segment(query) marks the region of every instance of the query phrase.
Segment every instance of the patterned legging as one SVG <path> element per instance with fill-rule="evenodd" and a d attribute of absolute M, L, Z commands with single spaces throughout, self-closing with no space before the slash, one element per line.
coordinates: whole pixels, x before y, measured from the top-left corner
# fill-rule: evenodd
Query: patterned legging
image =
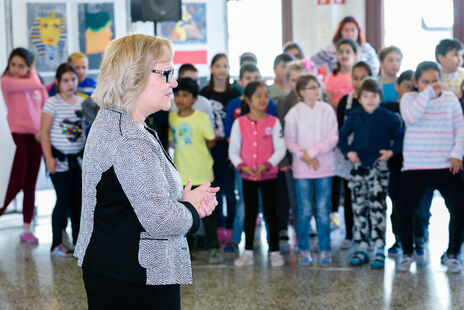
<path fill-rule="evenodd" d="M 388 190 L 388 181 L 389 173 L 387 165 L 385 162 L 376 161 L 371 168 L 363 166 L 359 163 L 353 165 L 348 185 L 351 190 L 352 204 L 354 220 L 354 229 L 353 236 L 355 244 L 361 249 L 367 249 L 370 243 L 378 247 L 385 247 L 386 215 L 386 197 Z"/>

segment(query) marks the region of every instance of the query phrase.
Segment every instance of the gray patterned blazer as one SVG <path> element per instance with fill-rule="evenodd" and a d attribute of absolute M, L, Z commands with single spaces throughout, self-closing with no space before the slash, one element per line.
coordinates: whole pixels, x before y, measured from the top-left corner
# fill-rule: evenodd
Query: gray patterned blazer
<path fill-rule="evenodd" d="M 173 163 L 162 147 L 155 133 L 138 123 L 132 116 L 118 110 L 102 108 L 99 112 L 92 126 L 85 148 L 82 169 L 82 210 L 80 231 L 74 255 L 78 258 L 78 265 L 87 270 L 119 280 L 142 283 L 150 285 L 189 284 L 193 282 L 191 264 L 186 235 L 195 232 L 199 225 L 199 216 L 191 204 L 181 201 L 183 190 L 181 179 Z"/>

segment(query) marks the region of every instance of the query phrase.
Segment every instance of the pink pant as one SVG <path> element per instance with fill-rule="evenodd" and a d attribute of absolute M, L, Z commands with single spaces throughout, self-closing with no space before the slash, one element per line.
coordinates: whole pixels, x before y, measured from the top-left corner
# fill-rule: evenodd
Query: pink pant
<path fill-rule="evenodd" d="M 35 200 L 35 189 L 40 163 L 42 153 L 40 144 L 35 139 L 33 134 L 24 134 L 12 133 L 13 139 L 16 145 L 16 152 L 4 204 L 0 211 L 0 216 L 4 213 L 7 207 L 20 191 L 22 190 L 24 194 L 23 207 L 23 217 L 24 223 L 31 223 L 34 214 Z"/>

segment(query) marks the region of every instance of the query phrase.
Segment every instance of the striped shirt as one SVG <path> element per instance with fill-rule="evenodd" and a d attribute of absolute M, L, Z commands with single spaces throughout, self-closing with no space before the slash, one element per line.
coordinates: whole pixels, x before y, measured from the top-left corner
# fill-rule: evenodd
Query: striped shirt
<path fill-rule="evenodd" d="M 433 169 L 445 169 L 450 167 L 450 158 L 462 159 L 464 154 L 464 124 L 461 106 L 456 96 L 452 92 L 444 91 L 437 99 L 432 87 L 428 86 L 426 89 L 419 93 L 415 92 L 406 93 L 401 100 L 400 105 L 400 110 L 406 125 L 406 129 L 403 150 L 404 161 L 403 166 L 403 170 Z"/>
<path fill-rule="evenodd" d="M 44 112 L 54 117 L 50 131 L 50 142 L 53 147 L 65 154 L 74 154 L 78 153 L 83 149 L 85 142 L 85 136 L 83 132 L 82 122 L 83 118 L 81 105 L 84 99 L 78 96 L 77 104 L 73 105 L 69 104 L 58 94 L 47 100 L 42 110 Z M 57 167 L 56 172 L 63 172 L 68 170 L 68 166 L 67 162 L 58 161 L 60 167 Z"/>

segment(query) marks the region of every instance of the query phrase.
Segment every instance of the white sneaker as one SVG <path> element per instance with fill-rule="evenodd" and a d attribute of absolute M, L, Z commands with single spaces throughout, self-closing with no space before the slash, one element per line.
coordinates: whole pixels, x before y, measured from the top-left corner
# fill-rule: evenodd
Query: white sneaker
<path fill-rule="evenodd" d="M 284 265 L 285 263 L 284 259 L 280 252 L 278 251 L 273 251 L 275 252 L 270 252 L 270 256 L 271 266 L 274 267 L 280 267 Z"/>
<path fill-rule="evenodd" d="M 62 230 L 62 245 L 68 249 L 72 251 L 74 250 L 74 246 L 69 237 L 68 232 L 67 234 L 66 230 Z"/>
<path fill-rule="evenodd" d="M 399 264 L 398 266 L 398 270 L 406 272 L 410 270 L 410 267 L 414 259 L 411 255 L 403 255 L 402 259 Z"/>
<path fill-rule="evenodd" d="M 234 265 L 238 267 L 251 266 L 255 265 L 254 264 L 253 255 L 253 251 L 251 250 L 245 250 L 244 254 L 243 254 L 238 258 L 234 261 Z"/>
<path fill-rule="evenodd" d="M 447 255 L 446 257 L 446 261 L 447 271 L 451 273 L 459 273 L 463 270 L 462 269 L 459 262 L 456 257 L 457 256 L 451 255 Z"/>

